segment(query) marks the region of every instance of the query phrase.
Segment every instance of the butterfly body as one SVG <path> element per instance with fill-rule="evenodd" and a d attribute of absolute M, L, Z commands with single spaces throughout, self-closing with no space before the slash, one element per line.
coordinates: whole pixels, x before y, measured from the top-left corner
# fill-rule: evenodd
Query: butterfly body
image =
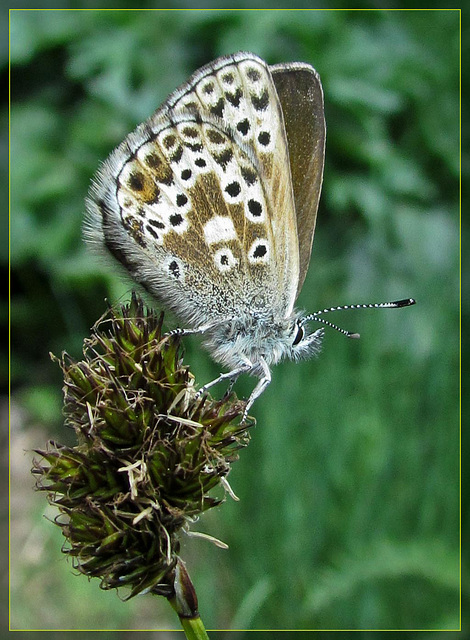
<path fill-rule="evenodd" d="M 286 318 L 276 318 L 272 316 L 263 317 L 253 313 L 230 320 L 207 331 L 205 344 L 215 360 L 228 368 L 236 368 L 247 362 L 251 363 L 250 372 L 254 375 L 260 375 L 262 368 L 260 364 L 262 358 L 268 366 L 274 365 L 286 358 L 297 360 L 317 352 L 320 346 L 322 334 L 321 329 L 307 335 L 296 341 L 299 333 L 298 319 L 301 315 L 295 312 Z"/>

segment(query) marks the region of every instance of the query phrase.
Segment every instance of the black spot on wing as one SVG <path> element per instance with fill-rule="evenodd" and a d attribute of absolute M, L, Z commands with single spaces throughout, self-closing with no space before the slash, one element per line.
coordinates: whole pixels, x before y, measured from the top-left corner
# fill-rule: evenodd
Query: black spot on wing
<path fill-rule="evenodd" d="M 234 197 L 238 196 L 241 190 L 241 186 L 240 186 L 239 182 L 235 181 L 226 186 L 225 190 L 229 196 Z"/>
<path fill-rule="evenodd" d="M 251 101 L 256 111 L 265 111 L 269 104 L 269 97 L 268 92 L 265 88 L 260 96 L 253 94 L 250 95 Z"/>
<path fill-rule="evenodd" d="M 236 127 L 239 132 L 243 135 L 247 135 L 247 134 L 250 129 L 250 124 L 247 118 L 237 123 Z"/>
<path fill-rule="evenodd" d="M 248 202 L 248 208 L 251 214 L 256 217 L 260 217 L 262 214 L 262 207 L 261 203 L 251 198 Z"/>

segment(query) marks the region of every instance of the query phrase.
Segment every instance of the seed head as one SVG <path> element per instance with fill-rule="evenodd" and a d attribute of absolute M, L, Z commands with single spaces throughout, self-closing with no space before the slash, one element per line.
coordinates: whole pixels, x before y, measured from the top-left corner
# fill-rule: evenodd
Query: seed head
<path fill-rule="evenodd" d="M 146 590 L 171 598 L 174 594 L 175 570 L 179 561 L 179 535 L 203 512 L 221 503 L 225 495 L 214 496 L 211 491 L 219 485 L 227 487 L 226 477 L 239 449 L 248 444 L 250 421 L 240 424 L 245 404 L 233 394 L 217 402 L 208 396 L 195 400 L 194 377 L 182 362 L 180 337 L 162 335 L 162 315 L 156 316 L 134 295 L 131 302 L 117 311 L 109 310 L 93 328 L 91 337 L 85 340 L 82 361 L 75 362 L 66 352 L 56 359 L 64 374 L 64 404 L 65 424 L 75 430 L 79 444 L 70 448 L 51 441 L 46 450 L 35 451 L 43 457 L 34 463 L 33 473 L 37 474 L 37 489 L 46 492 L 49 502 L 59 508 L 60 515 L 55 519 L 66 539 L 63 551 L 73 557 L 75 568 L 91 577 L 100 577 L 102 588 L 129 587 L 131 597 Z"/>

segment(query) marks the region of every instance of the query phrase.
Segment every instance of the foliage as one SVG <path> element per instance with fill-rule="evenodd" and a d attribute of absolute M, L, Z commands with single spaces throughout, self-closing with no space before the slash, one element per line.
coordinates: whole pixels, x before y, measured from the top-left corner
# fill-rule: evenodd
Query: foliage
<path fill-rule="evenodd" d="M 271 63 L 298 59 L 315 65 L 323 80 L 327 126 L 327 148 L 325 176 L 310 271 L 298 303 L 311 311 L 333 305 L 416 297 L 417 306 L 399 311 L 347 312 L 336 321 L 362 334 L 361 341 L 347 341 L 337 334 L 326 335 L 324 351 L 316 361 L 282 365 L 273 371 L 273 383 L 252 410 L 259 424 L 230 481 L 241 501 L 203 515 L 201 527 L 229 543 L 230 551 L 221 551 L 200 541 L 188 543 L 190 573 L 197 588 L 202 614 L 209 627 L 273 628 L 336 629 L 450 629 L 458 627 L 458 481 L 458 366 L 459 40 L 459 12 L 452 11 L 155 11 L 13 12 L 11 20 L 12 106 L 11 120 L 12 382 L 16 400 L 52 429 L 60 430 L 60 379 L 47 354 L 66 350 L 76 357 L 88 329 L 103 312 L 105 295 L 115 301 L 131 288 L 91 259 L 80 239 L 85 196 L 96 165 L 192 71 L 220 54 L 250 49 Z M 201 384 L 215 375 L 197 340 L 185 339 L 186 357 Z M 252 380 L 237 382 L 237 394 L 250 392 Z M 31 626 L 41 626 L 32 601 Z M 63 611 L 56 624 L 67 627 L 67 613 Z"/>

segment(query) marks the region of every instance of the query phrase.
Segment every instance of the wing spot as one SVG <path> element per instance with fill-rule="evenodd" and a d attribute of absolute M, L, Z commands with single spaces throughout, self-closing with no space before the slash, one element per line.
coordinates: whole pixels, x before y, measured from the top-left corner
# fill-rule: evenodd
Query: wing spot
<path fill-rule="evenodd" d="M 251 67 L 247 69 L 247 77 L 254 82 L 258 81 L 261 77 L 261 76 L 260 72 L 256 69 Z"/>
<path fill-rule="evenodd" d="M 170 149 L 176 144 L 177 140 L 177 139 L 175 134 L 169 134 L 163 138 L 163 145 L 166 149 Z"/>
<path fill-rule="evenodd" d="M 270 142 L 271 138 L 269 132 L 263 131 L 259 133 L 258 138 L 259 143 L 264 146 L 268 146 Z"/>
<path fill-rule="evenodd" d="M 163 162 L 163 161 L 160 156 L 156 153 L 150 153 L 145 156 L 145 162 L 149 168 L 156 168 L 160 166 Z"/>
<path fill-rule="evenodd" d="M 231 73 L 227 73 L 222 76 L 222 79 L 225 83 L 230 85 L 231 84 L 234 82 L 234 75 Z"/>
<path fill-rule="evenodd" d="M 212 94 L 214 90 L 214 85 L 212 82 L 208 82 L 203 88 L 203 92 L 208 95 Z"/>
<path fill-rule="evenodd" d="M 269 97 L 268 93 L 266 89 L 264 89 L 260 96 L 253 94 L 250 95 L 252 104 L 256 111 L 265 111 L 269 104 Z"/>
<path fill-rule="evenodd" d="M 229 196 L 234 197 L 238 196 L 240 194 L 241 190 L 241 186 L 240 186 L 239 182 L 235 181 L 225 186 L 225 191 Z"/>
<path fill-rule="evenodd" d="M 269 256 L 269 245 L 267 240 L 263 239 L 256 239 L 253 243 L 248 253 L 248 258 L 251 263 L 264 263 L 268 262 Z"/>
<path fill-rule="evenodd" d="M 234 256 L 231 250 L 227 247 L 223 247 L 216 252 L 214 256 L 214 261 L 217 269 L 222 272 L 226 272 L 230 270 L 238 264 L 238 260 Z"/>
<path fill-rule="evenodd" d="M 183 148 L 180 144 L 175 151 L 175 152 L 170 155 L 170 161 L 177 163 L 181 160 L 183 153 Z"/>
<path fill-rule="evenodd" d="M 188 127 L 184 127 L 182 131 L 183 135 L 184 135 L 189 138 L 197 138 L 198 136 L 198 131 L 196 128 L 187 126 Z"/>
<path fill-rule="evenodd" d="M 225 137 L 218 131 L 214 129 L 208 129 L 207 132 L 207 137 L 211 143 L 216 144 L 223 144 L 225 141 Z"/>
<path fill-rule="evenodd" d="M 219 154 L 213 154 L 214 160 L 225 170 L 228 164 L 229 164 L 233 157 L 233 151 L 230 149 L 226 149 L 226 150 Z"/>
<path fill-rule="evenodd" d="M 159 234 L 149 225 L 147 225 L 146 228 L 149 233 L 153 236 L 155 240 L 159 240 Z"/>
<path fill-rule="evenodd" d="M 126 186 L 130 191 L 134 192 L 139 200 L 148 203 L 152 203 L 159 200 L 160 192 L 157 186 L 152 178 L 139 171 L 131 170 L 125 179 Z M 169 176 L 172 181 L 172 174 L 170 170 Z"/>
<path fill-rule="evenodd" d="M 130 178 L 137 173 L 140 177 L 140 181 L 145 188 L 152 192 L 155 187 L 155 182 L 160 182 L 169 185 L 173 184 L 173 175 L 172 170 L 168 163 L 156 153 L 151 152 L 145 155 L 145 163 L 150 169 L 148 177 L 140 172 L 130 172 Z M 171 158 L 178 157 L 180 149 L 180 144 L 177 149 L 174 149 L 171 155 Z M 142 182 L 146 180 L 147 186 Z M 132 186 L 128 183 L 131 190 Z"/>
<path fill-rule="evenodd" d="M 169 219 L 171 226 L 176 227 L 180 225 L 183 221 L 183 217 L 178 213 L 174 213 L 176 214 L 172 214 Z"/>
<path fill-rule="evenodd" d="M 142 173 L 136 172 L 132 172 L 129 176 L 127 183 L 130 189 L 136 191 L 143 191 L 145 184 L 145 177 Z"/>
<path fill-rule="evenodd" d="M 240 88 L 238 88 L 235 93 L 226 92 L 225 95 L 226 98 L 229 103 L 236 108 L 238 108 L 240 104 L 240 101 L 242 96 L 242 92 Z"/>
<path fill-rule="evenodd" d="M 177 280 L 180 280 L 182 275 L 182 270 L 180 265 L 177 260 L 172 260 L 168 265 L 168 271 L 170 276 Z"/>
<path fill-rule="evenodd" d="M 249 121 L 245 117 L 245 119 L 239 122 L 238 122 L 236 127 L 239 132 L 243 135 L 247 135 L 247 134 L 250 129 L 250 125 Z"/>
<path fill-rule="evenodd" d="M 201 152 L 203 149 L 203 145 L 200 143 L 193 143 L 185 142 L 185 146 L 191 150 L 192 151 L 197 152 Z"/>
<path fill-rule="evenodd" d="M 250 168 L 241 167 L 240 171 L 242 176 L 244 180 L 248 186 L 252 186 L 257 180 L 257 176 L 255 171 Z"/>
<path fill-rule="evenodd" d="M 216 104 L 210 107 L 210 111 L 212 114 L 222 118 L 223 114 L 224 106 L 224 99 L 220 97 Z"/>
<path fill-rule="evenodd" d="M 145 241 L 143 229 L 143 223 L 132 216 L 129 216 L 125 218 L 124 217 L 123 222 L 124 228 L 128 231 L 131 236 L 141 247 L 146 248 L 147 245 Z"/>
<path fill-rule="evenodd" d="M 196 102 L 192 101 L 187 101 L 189 102 L 184 103 L 184 107 L 189 111 L 195 112 L 196 116 L 197 116 L 199 110 L 199 106 Z"/>
<path fill-rule="evenodd" d="M 148 224 L 160 229 L 164 229 L 165 227 L 164 223 L 158 220 L 153 219 L 149 219 L 148 222 Z"/>
<path fill-rule="evenodd" d="M 260 217 L 262 214 L 263 209 L 261 203 L 251 198 L 248 202 L 248 208 L 251 214 L 255 217 Z"/>

